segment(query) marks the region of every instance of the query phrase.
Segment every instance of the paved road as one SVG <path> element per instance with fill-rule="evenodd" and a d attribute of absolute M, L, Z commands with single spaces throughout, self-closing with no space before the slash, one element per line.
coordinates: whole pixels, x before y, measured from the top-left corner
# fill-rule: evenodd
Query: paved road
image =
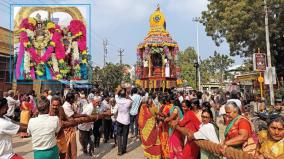
<path fill-rule="evenodd" d="M 82 153 L 82 151 L 80 151 L 81 147 L 81 146 L 78 140 L 78 131 L 77 134 L 77 141 L 78 149 L 77 156 L 78 154 L 78 159 L 94 159 L 92 158 L 101 159 L 144 159 L 143 153 L 143 149 L 139 140 L 137 139 L 138 140 L 129 139 L 128 142 L 127 153 L 122 156 L 117 156 L 117 146 L 116 148 L 112 148 L 113 142 L 113 140 L 106 144 L 100 144 L 99 148 L 95 149 L 95 154 L 92 156 L 87 156 Z M 23 139 L 17 136 L 13 137 L 13 142 L 14 152 L 22 156 L 26 159 L 33 159 L 33 155 L 32 146 L 30 139 L 31 138 L 25 138 Z M 225 127 L 222 123 L 222 119 L 223 118 L 219 117 L 217 123 L 219 125 L 219 129 L 220 139 L 222 140 L 224 139 L 223 135 Z"/>
<path fill-rule="evenodd" d="M 78 132 L 77 134 L 77 142 L 78 150 L 77 155 L 78 159 L 94 159 L 92 158 L 101 159 L 134 159 L 132 158 L 139 159 L 144 159 L 143 153 L 143 149 L 139 140 L 130 139 L 128 140 L 127 153 L 121 156 L 117 156 L 117 146 L 116 148 L 112 148 L 113 142 L 111 139 L 109 143 L 103 144 L 101 143 L 99 148 L 95 149 L 95 154 L 92 156 L 87 156 L 83 154 L 81 150 L 81 146 L 78 140 Z M 31 138 L 25 138 L 23 139 L 17 136 L 13 136 L 13 144 L 14 152 L 22 156 L 26 159 L 33 159 L 33 153 L 32 149 Z"/>

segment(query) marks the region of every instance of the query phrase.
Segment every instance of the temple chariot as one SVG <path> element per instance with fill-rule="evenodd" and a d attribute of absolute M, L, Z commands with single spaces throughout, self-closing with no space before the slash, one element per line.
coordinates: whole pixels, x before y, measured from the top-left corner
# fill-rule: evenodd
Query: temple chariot
<path fill-rule="evenodd" d="M 159 4 L 157 8 L 154 12 L 150 17 L 150 29 L 148 33 L 143 42 L 138 45 L 137 50 L 136 76 L 138 80 L 136 80 L 136 84 L 142 88 L 156 91 L 157 90 L 163 90 L 172 88 L 177 86 L 177 80 L 179 76 L 180 70 L 177 66 L 177 56 L 179 49 L 177 42 L 173 40 L 169 33 L 166 29 L 166 22 L 164 14 L 160 10 Z"/>

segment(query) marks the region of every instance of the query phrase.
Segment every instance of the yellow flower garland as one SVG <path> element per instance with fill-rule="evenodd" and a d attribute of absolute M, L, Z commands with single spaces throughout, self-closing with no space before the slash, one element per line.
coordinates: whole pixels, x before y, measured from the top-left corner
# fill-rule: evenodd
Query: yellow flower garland
<path fill-rule="evenodd" d="M 28 22 L 32 24 L 34 26 L 35 26 L 37 22 L 36 21 L 34 18 L 28 18 Z"/>
<path fill-rule="evenodd" d="M 52 22 L 48 22 L 47 25 L 47 29 L 51 29 L 55 28 L 55 24 Z"/>

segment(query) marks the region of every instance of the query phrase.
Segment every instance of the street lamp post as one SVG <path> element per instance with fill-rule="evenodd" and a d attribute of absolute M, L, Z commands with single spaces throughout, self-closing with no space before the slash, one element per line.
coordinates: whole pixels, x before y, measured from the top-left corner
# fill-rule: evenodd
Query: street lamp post
<path fill-rule="evenodd" d="M 266 0 L 264 0 L 265 19 L 265 25 L 266 41 L 267 54 L 268 70 L 269 81 L 270 95 L 270 99 L 271 105 L 274 105 L 274 89 L 273 85 L 272 70 L 271 58 L 270 45 L 269 37 L 268 16 L 268 11 L 267 4 Z"/>
<path fill-rule="evenodd" d="M 197 88 L 200 92 L 201 90 L 201 85 L 200 87 L 201 83 L 201 80 L 199 66 L 200 63 L 199 58 L 200 57 L 199 52 L 199 17 L 195 17 L 193 20 L 195 23 L 196 21 L 196 31 L 197 29 L 196 33 L 197 47 L 196 45 L 197 49 L 196 47 L 197 53 L 197 69 L 196 73 L 197 71 L 196 81 L 198 81 L 198 83 L 196 87 L 196 90 Z"/>

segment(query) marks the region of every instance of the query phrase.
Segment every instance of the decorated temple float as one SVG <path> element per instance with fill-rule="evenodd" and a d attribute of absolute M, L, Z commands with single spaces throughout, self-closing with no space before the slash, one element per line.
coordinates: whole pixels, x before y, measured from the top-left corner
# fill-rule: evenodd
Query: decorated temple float
<path fill-rule="evenodd" d="M 145 89 L 159 90 L 163 90 L 172 88 L 177 86 L 178 78 L 181 70 L 177 66 L 177 56 L 179 49 L 177 42 L 173 40 L 169 33 L 166 29 L 166 23 L 164 14 L 160 10 L 159 4 L 157 8 L 154 12 L 150 17 L 150 29 L 148 33 L 143 42 L 138 45 L 137 50 L 137 57 L 136 70 L 136 75 L 137 79 L 135 84 Z"/>

